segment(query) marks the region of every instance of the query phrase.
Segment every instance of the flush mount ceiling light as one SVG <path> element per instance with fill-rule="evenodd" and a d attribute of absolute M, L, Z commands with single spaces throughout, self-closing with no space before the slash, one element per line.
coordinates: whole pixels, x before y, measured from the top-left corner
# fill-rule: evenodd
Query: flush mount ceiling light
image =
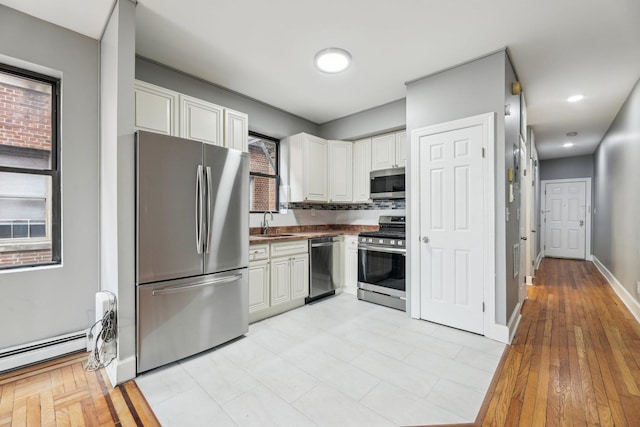
<path fill-rule="evenodd" d="M 584 95 L 580 94 L 575 94 L 577 95 L 569 96 L 571 97 L 567 98 L 567 101 L 573 103 L 578 102 L 584 99 Z"/>
<path fill-rule="evenodd" d="M 351 62 L 351 55 L 346 50 L 338 48 L 329 48 L 319 51 L 315 56 L 314 61 L 317 68 L 321 71 L 327 73 L 338 73 L 347 69 Z"/>
<path fill-rule="evenodd" d="M 563 144 L 564 149 L 565 148 L 569 148 L 573 146 L 574 144 L 571 142 L 567 142 Z"/>

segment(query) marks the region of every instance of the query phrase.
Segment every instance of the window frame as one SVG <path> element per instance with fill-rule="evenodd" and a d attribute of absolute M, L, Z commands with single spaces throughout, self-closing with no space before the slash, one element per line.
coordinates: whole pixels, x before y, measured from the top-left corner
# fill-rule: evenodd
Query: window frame
<path fill-rule="evenodd" d="M 266 178 L 271 178 L 275 179 L 275 209 L 273 213 L 277 213 L 279 209 L 279 199 L 280 177 L 280 141 L 279 139 L 251 131 L 247 132 L 250 137 L 254 137 L 270 141 L 275 144 L 275 149 L 276 153 L 275 158 L 275 175 L 268 174 L 256 172 L 252 172 L 250 167 L 250 178 L 254 176 Z M 250 206 L 250 213 L 264 213 L 270 211 L 258 210 L 251 210 L 252 206 Z"/>
<path fill-rule="evenodd" d="M 0 172 L 31 175 L 48 176 L 51 180 L 51 207 L 50 218 L 44 218 L 49 221 L 51 252 L 51 261 L 31 264 L 20 264 L 0 266 L 0 271 L 22 268 L 47 266 L 61 264 L 62 260 L 61 241 L 61 182 L 60 159 L 60 131 L 61 79 L 6 64 L 0 62 L 0 71 L 18 77 L 37 81 L 51 87 L 51 151 L 49 168 L 41 169 L 0 165 Z M 29 243 L 29 239 L 25 239 L 15 243 L 19 245 Z M 41 243 L 43 239 L 39 238 L 32 241 L 34 243 Z"/>

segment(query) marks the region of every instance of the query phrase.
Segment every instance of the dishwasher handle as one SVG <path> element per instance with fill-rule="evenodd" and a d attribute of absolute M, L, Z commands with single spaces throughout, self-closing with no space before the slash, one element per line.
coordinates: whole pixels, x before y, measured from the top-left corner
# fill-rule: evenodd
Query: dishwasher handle
<path fill-rule="evenodd" d="M 324 243 L 312 243 L 311 246 L 312 248 L 321 247 L 325 247 L 332 246 L 340 242 L 326 242 Z"/>

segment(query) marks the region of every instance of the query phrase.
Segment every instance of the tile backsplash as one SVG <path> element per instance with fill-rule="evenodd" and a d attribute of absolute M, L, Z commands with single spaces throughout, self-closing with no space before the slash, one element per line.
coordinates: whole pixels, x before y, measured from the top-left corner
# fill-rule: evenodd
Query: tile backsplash
<path fill-rule="evenodd" d="M 377 200 L 369 203 L 347 204 L 308 203 L 280 203 L 280 209 L 301 210 L 380 210 L 389 210 L 406 209 L 406 202 L 403 198 L 398 200 Z"/>

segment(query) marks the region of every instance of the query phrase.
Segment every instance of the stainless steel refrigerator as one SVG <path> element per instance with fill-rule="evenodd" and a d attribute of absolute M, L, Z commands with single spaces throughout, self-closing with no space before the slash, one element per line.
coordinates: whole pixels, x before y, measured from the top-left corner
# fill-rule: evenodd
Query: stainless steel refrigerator
<path fill-rule="evenodd" d="M 185 139 L 139 131 L 136 140 L 136 202 L 137 373 L 143 372 L 211 348 L 245 334 L 248 330 L 249 165 L 247 153 Z"/>

